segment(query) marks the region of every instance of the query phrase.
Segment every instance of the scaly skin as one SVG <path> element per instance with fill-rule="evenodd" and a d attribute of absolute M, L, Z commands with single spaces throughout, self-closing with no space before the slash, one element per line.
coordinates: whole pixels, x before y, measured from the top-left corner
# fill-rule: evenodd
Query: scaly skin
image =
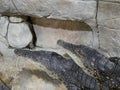
<path fill-rule="evenodd" d="M 47 69 L 53 73 L 57 74 L 59 78 L 63 81 L 64 81 L 65 85 L 67 86 L 68 90 L 99 90 L 98 83 L 96 79 L 86 74 L 72 59 L 67 60 L 60 55 L 54 52 L 46 51 L 32 51 L 26 50 L 16 49 L 15 52 L 17 55 L 30 58 L 35 62 L 39 63 L 46 67 Z M 106 90 L 108 89 L 104 89 L 102 90 Z"/>
<path fill-rule="evenodd" d="M 106 75 L 116 74 L 114 75 L 119 74 L 120 74 L 120 67 L 113 62 L 112 62 L 107 58 L 103 55 L 101 54 L 96 50 L 91 48 L 84 45 L 76 45 L 65 42 L 61 40 L 58 41 L 58 45 L 59 45 L 68 50 L 75 56 L 79 58 L 83 64 L 85 66 L 91 70 L 94 71 L 94 70 L 104 73 Z M 75 60 L 73 56 L 71 54 L 70 56 Z M 77 64 L 79 64 L 78 62 Z"/>
<path fill-rule="evenodd" d="M 119 65 L 116 63 L 114 62 L 116 61 L 111 58 L 111 61 L 103 55 L 101 54 L 96 50 L 87 46 L 83 45 L 76 45 L 62 41 L 63 40 L 58 40 L 57 44 L 61 46 L 67 50 L 69 51 L 67 52 L 77 64 L 81 67 L 82 67 L 82 68 L 87 74 L 92 76 L 98 79 L 103 84 L 107 86 L 112 87 L 114 86 L 114 88 L 120 88 L 120 80 L 117 80 L 117 78 L 120 78 L 120 65 Z M 111 84 L 112 82 L 112 86 Z"/>

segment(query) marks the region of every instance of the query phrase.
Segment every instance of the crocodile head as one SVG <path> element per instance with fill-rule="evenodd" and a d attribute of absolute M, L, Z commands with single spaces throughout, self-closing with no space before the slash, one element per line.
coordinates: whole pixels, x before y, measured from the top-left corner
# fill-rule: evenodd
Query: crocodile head
<path fill-rule="evenodd" d="M 41 68 L 45 68 L 49 71 L 53 71 L 50 73 L 55 74 L 59 75 L 63 73 L 61 72 L 66 72 L 66 70 L 68 70 L 72 68 L 71 64 L 72 66 L 72 60 L 68 62 L 69 61 L 65 59 L 60 55 L 54 52 L 48 51 L 33 51 L 27 50 L 17 49 L 13 52 L 16 52 L 14 53 L 20 56 L 29 58 L 34 62 L 36 62 L 34 64 L 40 65 Z"/>
<path fill-rule="evenodd" d="M 103 55 L 96 50 L 87 46 L 83 45 L 76 45 L 66 42 L 62 40 L 58 40 L 57 44 L 61 46 L 65 49 L 66 49 L 66 50 L 69 55 L 79 66 L 83 68 L 83 70 L 87 72 L 87 73 L 92 75 L 93 73 L 93 75 L 96 74 L 97 71 L 98 73 L 101 72 L 105 74 L 109 74 L 108 75 L 112 73 L 114 71 L 115 65 L 113 62 L 111 62 Z"/>

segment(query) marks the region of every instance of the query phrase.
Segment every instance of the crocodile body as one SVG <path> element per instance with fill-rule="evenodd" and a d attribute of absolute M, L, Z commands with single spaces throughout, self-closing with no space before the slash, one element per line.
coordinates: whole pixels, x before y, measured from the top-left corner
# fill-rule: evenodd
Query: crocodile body
<path fill-rule="evenodd" d="M 87 46 L 83 45 L 76 45 L 62 41 L 63 40 L 60 40 L 56 43 L 61 46 L 70 52 L 67 52 L 77 64 L 81 67 L 83 67 L 84 72 L 86 70 L 88 71 L 86 71 L 90 76 L 90 74 L 98 80 L 99 80 L 100 83 L 104 85 L 109 87 L 110 88 L 117 88 L 117 90 L 120 89 L 120 71 L 119 58 L 115 57 L 113 57 L 109 58 L 109 59 L 100 53 L 96 50 Z"/>
<path fill-rule="evenodd" d="M 54 52 L 46 51 L 34 51 L 24 50 L 16 49 L 15 52 L 17 55 L 30 58 L 35 62 L 39 63 L 43 65 L 49 70 L 53 73 L 57 74 L 60 79 L 64 82 L 68 89 L 69 90 L 99 90 L 98 81 L 94 78 L 88 75 L 83 71 L 81 67 L 80 67 L 71 59 L 69 59 L 67 60 L 60 55 Z"/>

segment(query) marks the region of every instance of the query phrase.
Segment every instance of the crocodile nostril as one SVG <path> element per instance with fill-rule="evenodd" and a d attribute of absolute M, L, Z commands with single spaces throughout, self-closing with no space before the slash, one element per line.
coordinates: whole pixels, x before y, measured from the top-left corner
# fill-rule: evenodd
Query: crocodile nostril
<path fill-rule="evenodd" d="M 58 45 L 63 46 L 64 45 L 64 41 L 62 40 L 58 40 L 57 43 Z"/>
<path fill-rule="evenodd" d="M 15 54 L 20 55 L 22 51 L 21 49 L 15 49 L 14 52 Z"/>
<path fill-rule="evenodd" d="M 15 49 L 14 52 L 15 54 L 19 55 L 19 49 Z"/>

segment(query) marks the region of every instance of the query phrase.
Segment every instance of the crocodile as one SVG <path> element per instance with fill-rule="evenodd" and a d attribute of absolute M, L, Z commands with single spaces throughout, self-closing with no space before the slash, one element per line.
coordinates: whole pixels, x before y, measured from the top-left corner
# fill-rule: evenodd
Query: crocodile
<path fill-rule="evenodd" d="M 57 76 L 58 76 L 60 80 L 62 80 L 68 89 L 69 90 L 100 90 L 99 87 L 98 81 L 93 77 L 90 76 L 83 71 L 81 67 L 80 67 L 71 59 L 67 59 L 60 55 L 55 52 L 47 51 L 33 51 L 27 50 L 17 49 L 13 52 L 19 56 L 30 58 L 30 59 L 38 64 L 38 62 L 41 66 L 41 64 L 47 68 L 47 70 L 51 71 L 53 73 L 57 74 Z M 101 87 L 105 88 L 102 90 L 109 90 L 108 87 L 104 86 Z"/>
<path fill-rule="evenodd" d="M 92 75 L 91 76 L 96 78 L 100 83 L 105 85 L 109 87 L 110 88 L 117 88 L 117 90 L 120 89 L 120 66 L 119 61 L 120 63 L 120 58 L 116 57 L 112 57 L 108 58 L 103 55 L 97 51 L 97 50 L 87 46 L 83 45 L 77 45 L 66 42 L 62 40 L 58 40 L 57 44 L 61 46 L 65 49 L 66 49 L 67 54 L 68 53 L 78 66 L 80 66 L 88 75 Z"/>

